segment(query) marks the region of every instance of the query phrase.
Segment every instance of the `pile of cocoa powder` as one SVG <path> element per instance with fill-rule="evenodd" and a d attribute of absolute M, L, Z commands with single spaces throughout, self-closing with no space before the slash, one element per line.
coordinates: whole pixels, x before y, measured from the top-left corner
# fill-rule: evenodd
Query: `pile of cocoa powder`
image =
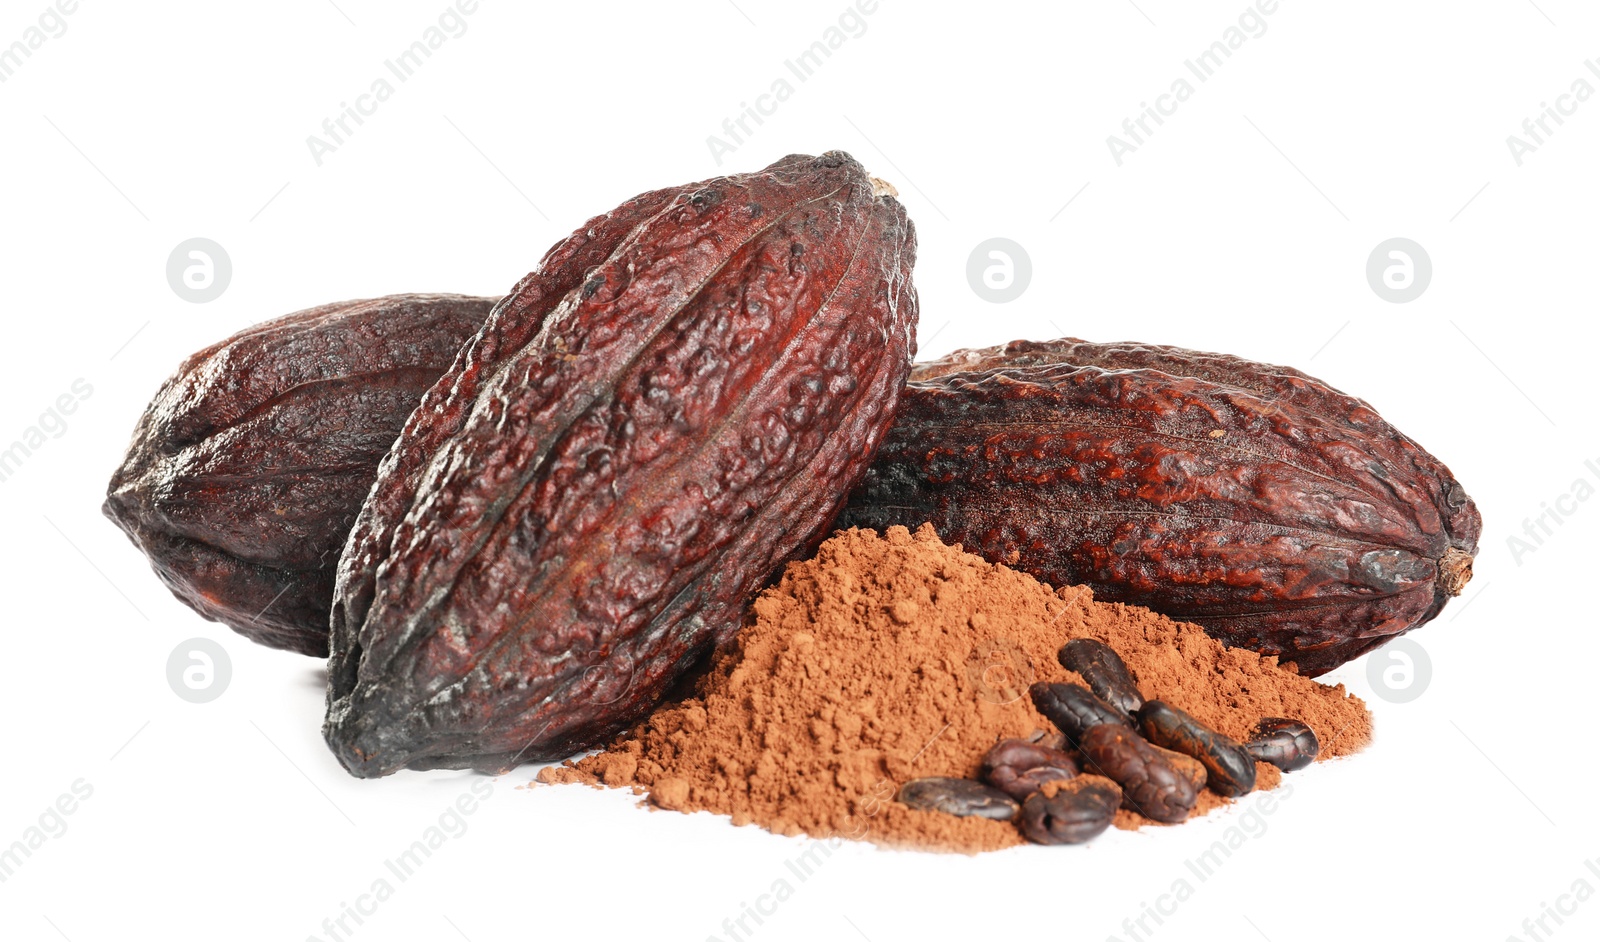
<path fill-rule="evenodd" d="M 842 836 L 886 845 L 972 853 L 1024 843 L 1014 823 L 908 809 L 892 800 L 899 784 L 923 776 L 976 776 L 982 755 L 996 740 L 1053 729 L 1026 694 L 1034 680 L 1082 682 L 1058 664 L 1055 652 L 1071 637 L 1093 637 L 1115 648 L 1133 672 L 1144 697 L 1164 699 L 1221 732 L 1242 740 L 1264 715 L 1300 719 L 1317 733 L 1323 759 L 1356 752 L 1369 741 L 1372 720 L 1362 700 L 1277 667 L 1276 659 L 1222 645 L 1199 629 L 1137 607 L 1096 602 L 1086 587 L 1052 589 L 1029 576 L 941 543 L 929 525 L 912 534 L 902 527 L 838 532 L 808 561 L 790 564 L 779 584 L 761 594 L 732 651 L 719 656 L 690 699 L 665 705 L 602 752 L 539 772 L 538 782 L 632 787 L 661 809 L 711 811 L 785 835 Z M 1281 780 L 1277 768 L 1258 762 L 1257 788 L 1272 788 Z M 1228 801 L 1207 790 L 1192 814 L 1204 814 Z M 1125 829 L 1155 823 L 1124 809 L 1114 823 Z"/>

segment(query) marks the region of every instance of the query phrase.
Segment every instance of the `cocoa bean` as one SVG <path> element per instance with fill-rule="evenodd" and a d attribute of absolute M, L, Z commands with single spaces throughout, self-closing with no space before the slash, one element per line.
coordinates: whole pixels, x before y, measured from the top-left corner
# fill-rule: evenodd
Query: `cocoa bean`
<path fill-rule="evenodd" d="M 1041 844 L 1073 844 L 1086 842 L 1106 830 L 1114 820 L 1116 810 L 1122 802 L 1123 794 L 1116 782 L 1098 775 L 1084 775 L 1058 785 L 1053 795 L 1036 792 L 1028 796 L 1022 805 L 1018 828 L 1031 841 Z"/>
<path fill-rule="evenodd" d="M 1293 719 L 1269 717 L 1261 719 L 1242 748 L 1255 760 L 1270 763 L 1285 772 L 1296 771 L 1310 765 L 1320 753 L 1320 743 L 1311 728 L 1302 722 Z"/>
<path fill-rule="evenodd" d="M 1255 760 L 1233 739 L 1209 728 L 1185 712 L 1159 700 L 1149 700 L 1138 712 L 1139 728 L 1153 744 L 1196 758 L 1206 767 L 1208 788 L 1226 797 L 1238 797 L 1254 789 L 1256 774 Z"/>
<path fill-rule="evenodd" d="M 1029 694 L 1036 708 L 1062 731 L 1069 745 L 1080 746 L 1082 736 L 1091 728 L 1104 724 L 1120 725 L 1132 728 L 1132 721 L 1125 713 L 1111 706 L 1087 689 L 1075 684 L 1041 682 L 1030 685 Z"/>
<path fill-rule="evenodd" d="M 1081 675 L 1094 693 L 1108 704 L 1132 716 L 1144 702 L 1134 678 L 1124 662 L 1114 649 L 1096 639 L 1078 638 L 1067 642 L 1058 652 L 1058 660 L 1062 666 Z"/>
<path fill-rule="evenodd" d="M 1019 804 L 1004 792 L 974 780 L 949 777 L 925 777 L 906 782 L 899 790 L 897 798 L 902 804 L 915 809 L 933 811 L 963 817 L 979 817 L 998 820 L 1009 820 L 1015 817 L 1019 809 Z"/>
<path fill-rule="evenodd" d="M 1130 728 L 1117 724 L 1104 724 L 1086 730 L 1080 746 L 1085 758 L 1084 771 L 1112 779 L 1122 787 L 1124 806 L 1150 819 L 1174 824 L 1185 819 L 1196 803 L 1198 794 L 1188 778 L 1178 771 L 1165 757 Z"/>
<path fill-rule="evenodd" d="M 996 744 L 985 755 L 982 764 L 982 774 L 984 781 L 1021 802 L 1046 782 L 1070 780 L 1077 772 L 1076 760 L 1068 753 L 1019 739 L 1006 739 Z"/>

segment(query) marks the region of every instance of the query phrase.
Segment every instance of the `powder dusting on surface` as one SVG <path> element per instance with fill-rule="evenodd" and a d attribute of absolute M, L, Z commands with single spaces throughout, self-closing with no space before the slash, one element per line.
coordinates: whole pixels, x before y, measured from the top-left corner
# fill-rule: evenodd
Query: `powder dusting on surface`
<path fill-rule="evenodd" d="M 1029 576 L 942 543 L 927 524 L 913 534 L 902 528 L 840 531 L 809 560 L 789 565 L 779 584 L 760 595 L 732 650 L 719 656 L 690 699 L 668 704 L 599 753 L 540 771 L 538 781 L 634 788 L 663 810 L 707 810 L 783 834 L 862 839 L 889 846 L 974 853 L 1024 843 L 1014 824 L 914 810 L 892 801 L 897 788 L 910 779 L 935 775 L 975 777 L 984 752 L 998 740 L 1054 729 L 1025 694 L 1033 680 L 1083 682 L 1056 662 L 1056 650 L 1070 638 L 1089 637 L 1107 643 L 1124 658 L 1145 698 L 1164 700 L 1241 741 L 1262 716 L 1290 717 L 1308 723 L 1321 741 L 1323 759 L 1357 752 L 1371 737 L 1371 716 L 1360 699 L 1277 667 L 1276 659 L 1225 646 L 1200 630 L 1139 607 L 1096 602 L 1084 586 L 1053 590 Z M 1258 790 L 1277 786 L 1277 768 L 1258 762 Z M 1198 816 L 1229 802 L 1206 790 L 1193 813 Z M 1156 823 L 1123 809 L 1115 824 L 1135 828 Z"/>

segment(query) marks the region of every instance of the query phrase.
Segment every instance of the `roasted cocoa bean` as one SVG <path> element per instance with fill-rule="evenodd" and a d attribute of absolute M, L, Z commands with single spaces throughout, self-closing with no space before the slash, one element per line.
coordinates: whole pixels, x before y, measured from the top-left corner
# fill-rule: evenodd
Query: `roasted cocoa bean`
<path fill-rule="evenodd" d="M 785 560 L 817 543 L 890 422 L 909 367 L 917 305 L 910 279 L 916 240 L 903 208 L 847 154 L 788 157 L 765 170 L 647 194 L 592 222 L 557 247 L 508 297 L 421 403 L 385 461 L 341 560 L 332 634 L 326 740 L 346 769 L 361 777 L 438 767 L 504 770 L 519 762 L 555 759 L 599 743 L 648 711 L 671 684 L 738 629 L 747 600 Z"/>
<path fill-rule="evenodd" d="M 1132 720 L 1121 711 L 1111 706 L 1084 687 L 1075 684 L 1041 682 L 1030 685 L 1029 694 L 1036 708 L 1062 731 L 1069 745 L 1079 746 L 1083 735 L 1091 728 L 1103 724 L 1121 725 L 1132 728 Z"/>
<path fill-rule="evenodd" d="M 1056 585 L 1087 584 L 1098 600 L 1137 604 L 1202 627 L 1226 643 L 1273 655 L 1315 677 L 1431 620 L 1468 581 L 1482 525 L 1477 509 L 1449 469 L 1362 402 L 1294 369 L 1173 347 L 1064 340 L 961 351 L 915 367 L 894 426 L 836 526 L 876 527 L 931 521 L 942 539 Z"/>
<path fill-rule="evenodd" d="M 978 817 L 1000 820 L 1011 820 L 1019 811 L 1019 803 L 1004 792 L 974 780 L 950 777 L 926 777 L 908 781 L 900 788 L 897 798 L 903 804 L 914 809 L 934 811 L 961 817 Z"/>
<path fill-rule="evenodd" d="M 1293 719 L 1269 717 L 1261 719 L 1242 748 L 1255 760 L 1271 764 L 1285 772 L 1297 771 L 1311 764 L 1320 753 L 1320 743 L 1311 728 L 1302 722 Z"/>
<path fill-rule="evenodd" d="M 1021 802 L 1048 781 L 1065 781 L 1075 776 L 1077 771 L 1076 759 L 1068 753 L 1019 739 L 1007 739 L 998 743 L 987 752 L 982 762 L 982 774 L 984 781 Z"/>
<path fill-rule="evenodd" d="M 1160 700 L 1149 700 L 1138 712 L 1139 728 L 1150 741 L 1158 746 L 1193 757 L 1204 765 L 1207 773 L 1207 786 L 1224 797 L 1238 797 L 1254 790 L 1256 774 L 1255 761 L 1237 741 L 1204 725 L 1185 712 Z"/>
<path fill-rule="evenodd" d="M 258 324 L 189 357 L 147 405 L 122 464 L 112 477 L 103 511 L 148 558 L 157 575 L 182 603 L 260 644 L 320 657 L 326 655 L 336 566 L 344 541 L 387 452 L 424 392 L 451 366 L 458 349 L 485 321 L 497 299 L 454 295 L 400 295 L 320 306 Z"/>
<path fill-rule="evenodd" d="M 1134 678 L 1124 662 L 1114 649 L 1098 640 L 1087 638 L 1078 638 L 1067 642 L 1058 652 L 1058 660 L 1063 667 L 1079 674 L 1088 684 L 1091 690 L 1105 702 L 1131 716 L 1135 714 L 1144 701 Z"/>
<path fill-rule="evenodd" d="M 1161 755 L 1189 782 L 1196 792 L 1203 790 L 1207 785 L 1208 773 L 1205 765 L 1198 760 L 1190 756 L 1152 744 L 1151 748 L 1155 749 Z"/>
<path fill-rule="evenodd" d="M 1117 724 L 1103 724 L 1087 730 L 1079 746 L 1084 756 L 1083 771 L 1105 776 L 1118 783 L 1123 791 L 1124 806 L 1153 820 L 1170 823 L 1184 820 L 1195 805 L 1198 795 L 1190 780 L 1177 770 L 1165 757 L 1128 726 Z"/>
<path fill-rule="evenodd" d="M 1028 796 L 1022 805 L 1018 828 L 1031 841 L 1041 844 L 1073 844 L 1086 842 L 1103 832 L 1110 826 L 1123 799 L 1122 791 L 1116 782 L 1098 775 L 1084 775 L 1059 784 L 1050 797 L 1038 791 Z"/>

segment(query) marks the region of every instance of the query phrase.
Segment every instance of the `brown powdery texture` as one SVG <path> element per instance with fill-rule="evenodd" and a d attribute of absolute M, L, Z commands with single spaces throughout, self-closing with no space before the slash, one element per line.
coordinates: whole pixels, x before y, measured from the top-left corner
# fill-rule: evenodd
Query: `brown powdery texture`
<path fill-rule="evenodd" d="M 789 565 L 779 584 L 760 595 L 732 650 L 720 655 L 691 698 L 663 706 L 604 751 L 539 772 L 538 782 L 632 787 L 661 809 L 710 811 L 781 834 L 862 839 L 889 846 L 974 853 L 1025 843 L 1014 824 L 913 810 L 891 800 L 901 783 L 923 776 L 977 776 L 982 755 L 996 740 L 1053 729 L 1025 693 L 1033 680 L 1083 682 L 1056 662 L 1056 651 L 1069 638 L 1093 637 L 1123 656 L 1145 697 L 1171 702 L 1221 732 L 1242 740 L 1262 716 L 1294 717 L 1312 727 L 1322 744 L 1321 759 L 1351 754 L 1369 742 L 1372 719 L 1361 699 L 1279 668 L 1275 658 L 1224 646 L 1199 629 L 1139 607 L 1095 602 L 1086 587 L 1052 589 L 1029 576 L 942 543 L 927 524 L 913 534 L 903 527 L 838 532 L 809 560 Z M 1257 788 L 1272 788 L 1281 780 L 1277 768 L 1259 762 Z M 1229 801 L 1206 791 L 1192 814 L 1203 815 Z M 1123 809 L 1115 823 L 1133 829 L 1154 822 Z"/>

